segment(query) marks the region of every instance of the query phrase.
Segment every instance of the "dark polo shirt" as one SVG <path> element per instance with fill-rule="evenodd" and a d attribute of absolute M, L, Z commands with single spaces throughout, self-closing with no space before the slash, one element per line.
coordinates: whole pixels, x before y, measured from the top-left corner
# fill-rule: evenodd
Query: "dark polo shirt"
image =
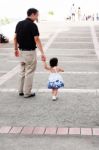
<path fill-rule="evenodd" d="M 24 20 L 19 22 L 16 27 L 15 33 L 17 34 L 17 41 L 19 45 L 19 49 L 22 50 L 29 50 L 27 51 L 31 50 L 35 50 L 36 48 L 36 44 L 34 40 L 35 35 L 36 36 L 39 36 L 39 31 L 37 25 L 30 19 L 28 18 Z"/>

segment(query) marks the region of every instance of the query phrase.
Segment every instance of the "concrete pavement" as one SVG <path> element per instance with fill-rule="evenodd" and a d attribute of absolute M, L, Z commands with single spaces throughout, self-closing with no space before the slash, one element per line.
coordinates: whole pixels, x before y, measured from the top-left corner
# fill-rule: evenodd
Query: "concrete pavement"
<path fill-rule="evenodd" d="M 66 149 L 71 150 L 89 150 L 87 149 L 94 150 L 99 150 L 99 139 L 95 137 L 91 138 L 93 137 L 81 137 L 83 138 L 75 137 L 58 137 L 60 136 L 54 137 L 48 137 L 50 136 L 42 137 L 38 136 L 34 137 L 28 136 L 27 137 L 23 136 L 19 137 L 21 136 L 5 135 L 1 136 L 0 137 L 0 149 L 3 150 L 36 150 L 34 149 L 39 150 L 68 150 Z"/>
<path fill-rule="evenodd" d="M 0 77 L 0 114 L 0 122 L 1 132 L 6 130 L 2 127 L 10 127 L 12 131 L 13 127 L 21 127 L 20 134 L 25 127 L 29 128 L 29 135 L 22 136 L 21 134 L 10 135 L 8 129 L 5 134 L 1 133 L 0 138 L 2 142 L 3 140 L 4 145 L 1 144 L 1 148 L 7 149 L 7 145 L 11 149 L 28 149 L 27 146 L 29 146 L 29 149 L 47 149 L 49 148 L 53 150 L 60 149 L 65 149 L 76 150 L 83 149 L 85 150 L 89 148 L 93 150 L 99 150 L 98 137 L 93 133 L 94 129 L 95 129 L 98 136 L 99 133 L 99 72 L 98 47 L 99 43 L 98 38 L 99 40 L 99 29 L 97 25 L 83 24 L 68 25 L 64 23 L 61 27 L 53 22 L 51 25 L 46 26 L 46 30 L 50 32 L 45 33 L 44 28 L 44 23 L 41 27 L 41 29 L 43 25 L 42 36 L 44 32 L 44 36 L 45 37 L 41 36 L 43 43 L 46 49 L 46 53 L 48 60 L 52 57 L 57 56 L 59 59 L 59 65 L 63 67 L 65 71 L 62 75 L 64 79 L 65 84 L 65 88 L 60 91 L 59 98 L 57 102 L 53 102 L 51 99 L 51 94 L 47 87 L 48 73 L 44 69 L 41 61 L 38 54 L 38 65 L 37 70 L 35 74 L 34 82 L 33 91 L 35 90 L 37 94 L 36 98 L 26 100 L 17 94 L 18 68 L 11 70 L 19 64 L 19 60 L 13 56 L 13 44 L 7 45 L 3 45 L 0 49 Z M 66 133 L 65 137 L 59 137 L 54 134 L 54 137 L 49 135 L 40 137 L 31 136 L 32 128 L 36 127 L 51 128 L 68 128 L 71 133 L 69 136 Z M 73 136 L 80 130 L 80 136 L 84 128 L 85 137 L 80 137 Z M 78 130 L 72 130 L 72 128 L 78 128 Z M 26 142 L 26 148 L 22 145 Z M 15 148 L 14 146 L 15 141 L 17 146 Z M 53 145 L 50 148 L 50 142 Z M 41 141 L 41 145 L 37 143 Z M 53 130 L 49 131 L 50 132 L 54 131 Z M 88 136 L 88 132 L 90 136 Z"/>

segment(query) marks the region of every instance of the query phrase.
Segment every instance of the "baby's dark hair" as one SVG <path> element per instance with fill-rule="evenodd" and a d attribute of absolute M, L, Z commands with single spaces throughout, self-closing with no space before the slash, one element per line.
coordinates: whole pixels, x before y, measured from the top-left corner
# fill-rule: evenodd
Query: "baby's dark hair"
<path fill-rule="evenodd" d="M 54 67 L 58 65 L 58 59 L 56 58 L 51 58 L 49 63 L 51 67 Z"/>

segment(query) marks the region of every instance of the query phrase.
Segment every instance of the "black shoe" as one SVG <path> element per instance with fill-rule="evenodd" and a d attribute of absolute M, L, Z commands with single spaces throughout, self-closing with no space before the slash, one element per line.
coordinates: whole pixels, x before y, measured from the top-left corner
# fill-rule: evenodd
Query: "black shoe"
<path fill-rule="evenodd" d="M 24 98 L 28 98 L 35 97 L 37 95 L 34 93 L 32 93 L 29 95 L 24 96 Z"/>
<path fill-rule="evenodd" d="M 24 96 L 24 93 L 19 93 L 19 96 Z"/>

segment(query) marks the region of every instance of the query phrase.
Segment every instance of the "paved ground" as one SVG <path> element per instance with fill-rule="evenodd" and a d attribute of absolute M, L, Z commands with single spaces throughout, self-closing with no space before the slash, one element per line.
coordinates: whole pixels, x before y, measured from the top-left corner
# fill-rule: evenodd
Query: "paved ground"
<path fill-rule="evenodd" d="M 0 136 L 0 149 L 3 150 L 33 150 L 37 149 L 35 150 L 68 150 L 66 149 L 71 150 L 89 150 L 87 149 L 94 150 L 99 150 L 99 139 L 94 137 L 95 138 L 86 137 L 82 138 L 76 137 L 47 137 L 49 136 L 45 137 L 29 137 L 31 136 L 26 137 L 22 136 L 23 137 L 15 136 Z"/>
<path fill-rule="evenodd" d="M 13 149 L 34 149 L 40 150 L 49 149 L 54 150 L 59 149 L 63 150 L 69 148 L 69 150 L 89 149 L 95 150 L 99 150 L 98 137 L 72 137 L 72 134 L 77 133 L 79 129 L 81 133 L 85 128 L 85 135 L 99 135 L 99 62 L 98 58 L 99 54 L 98 50 L 99 46 L 99 29 L 98 25 L 83 24 L 69 25 L 65 24 L 64 22 L 62 26 L 54 23 L 46 25 L 46 31 L 44 27 L 44 23 L 40 25 L 41 34 L 41 38 L 46 51 L 46 53 L 48 60 L 52 57 L 57 56 L 59 59 L 59 65 L 63 67 L 66 71 L 62 75 L 64 79 L 65 84 L 65 88 L 60 90 L 59 98 L 57 102 L 52 102 L 50 92 L 47 88 L 48 73 L 45 71 L 38 55 L 38 65 L 37 70 L 35 74 L 33 90 L 35 90 L 37 94 L 36 98 L 26 100 L 22 97 L 18 97 L 17 92 L 18 70 L 19 70 L 18 63 L 19 60 L 13 56 L 13 44 L 1 45 L 0 52 L 0 127 L 9 126 L 12 130 L 14 126 L 15 127 L 20 127 L 24 129 L 23 127 L 40 127 L 49 128 L 47 127 L 56 128 L 76 128 L 71 133 L 71 137 L 59 137 L 55 135 L 54 137 L 44 136 L 40 137 L 36 137 L 30 133 L 28 136 L 16 135 L 1 134 L 0 138 L 2 142 L 0 148 L 5 150 L 9 146 L 9 150 Z M 94 134 L 88 134 L 92 129 L 92 131 L 97 130 Z M 9 133 L 8 129 L 5 133 Z M 14 146 L 16 144 L 17 148 Z M 22 133 L 22 130 L 19 131 Z"/>

